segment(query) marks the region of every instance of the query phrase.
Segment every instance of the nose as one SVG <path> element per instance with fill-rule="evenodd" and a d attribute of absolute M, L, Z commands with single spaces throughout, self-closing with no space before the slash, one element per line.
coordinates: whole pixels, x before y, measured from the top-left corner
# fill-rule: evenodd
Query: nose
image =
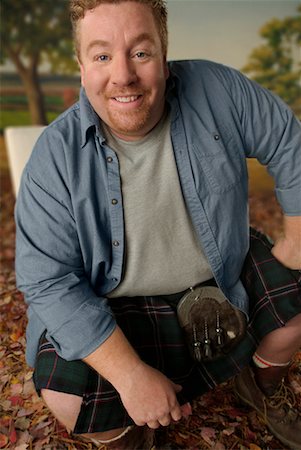
<path fill-rule="evenodd" d="M 125 55 L 116 55 L 113 61 L 112 67 L 111 78 L 111 82 L 116 86 L 129 86 L 137 81 L 137 75 L 134 61 Z"/>

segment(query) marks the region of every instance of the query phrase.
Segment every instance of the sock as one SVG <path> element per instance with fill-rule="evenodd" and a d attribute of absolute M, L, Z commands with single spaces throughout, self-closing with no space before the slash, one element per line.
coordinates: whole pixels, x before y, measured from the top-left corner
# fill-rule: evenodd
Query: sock
<path fill-rule="evenodd" d="M 271 362 L 266 360 L 260 356 L 255 352 L 252 358 L 255 365 L 256 366 L 263 369 L 273 367 L 285 367 L 290 365 L 290 361 L 285 363 L 277 363 Z"/>
<path fill-rule="evenodd" d="M 106 444 L 111 443 L 117 440 L 118 440 L 128 433 L 133 427 L 134 426 L 128 426 L 126 429 L 117 436 L 113 438 L 106 440 L 100 440 L 90 439 L 92 442 L 100 444 Z"/>

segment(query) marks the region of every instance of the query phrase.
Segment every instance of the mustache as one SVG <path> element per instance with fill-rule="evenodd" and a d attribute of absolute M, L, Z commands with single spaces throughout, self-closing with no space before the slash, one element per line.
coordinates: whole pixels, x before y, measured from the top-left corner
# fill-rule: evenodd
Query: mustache
<path fill-rule="evenodd" d="M 136 96 L 147 95 L 150 91 L 147 89 L 138 86 L 134 86 L 136 87 L 130 88 L 128 87 L 123 89 L 121 88 L 108 91 L 106 91 L 105 96 L 108 98 L 112 98 L 126 96 L 124 97 L 132 96 Z"/>

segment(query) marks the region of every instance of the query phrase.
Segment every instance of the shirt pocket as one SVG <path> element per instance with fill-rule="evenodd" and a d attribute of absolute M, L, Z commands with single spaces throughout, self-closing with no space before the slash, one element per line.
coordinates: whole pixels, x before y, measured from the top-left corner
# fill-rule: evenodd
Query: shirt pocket
<path fill-rule="evenodd" d="M 207 132 L 197 140 L 195 139 L 192 145 L 195 156 L 203 174 L 211 190 L 217 193 L 222 193 L 230 190 L 239 184 L 243 175 L 245 163 L 244 152 L 239 150 L 239 145 L 231 135 L 225 131 L 217 131 Z"/>

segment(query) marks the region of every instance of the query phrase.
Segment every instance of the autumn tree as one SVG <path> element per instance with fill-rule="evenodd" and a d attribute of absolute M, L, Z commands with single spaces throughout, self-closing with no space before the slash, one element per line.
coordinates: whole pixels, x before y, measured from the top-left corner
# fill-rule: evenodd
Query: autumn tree
<path fill-rule="evenodd" d="M 18 1 L 6 0 L 1 0 L 1 63 L 7 58 L 11 60 L 15 66 L 24 86 L 28 101 L 32 124 L 47 124 L 43 95 L 39 78 L 39 71 L 42 64 L 48 62 L 52 71 L 69 73 L 75 70 L 76 64 L 72 57 L 73 54 L 70 23 L 68 15 L 68 2 L 64 0 L 22 0 Z"/>
<path fill-rule="evenodd" d="M 296 16 L 285 18 L 281 20 L 275 18 L 266 23 L 260 30 L 260 36 L 267 42 L 252 51 L 247 64 L 242 70 L 247 73 L 256 81 L 277 94 L 290 105 L 297 109 L 301 108 L 301 64 L 300 60 L 301 50 L 301 4 L 296 15 Z"/>

